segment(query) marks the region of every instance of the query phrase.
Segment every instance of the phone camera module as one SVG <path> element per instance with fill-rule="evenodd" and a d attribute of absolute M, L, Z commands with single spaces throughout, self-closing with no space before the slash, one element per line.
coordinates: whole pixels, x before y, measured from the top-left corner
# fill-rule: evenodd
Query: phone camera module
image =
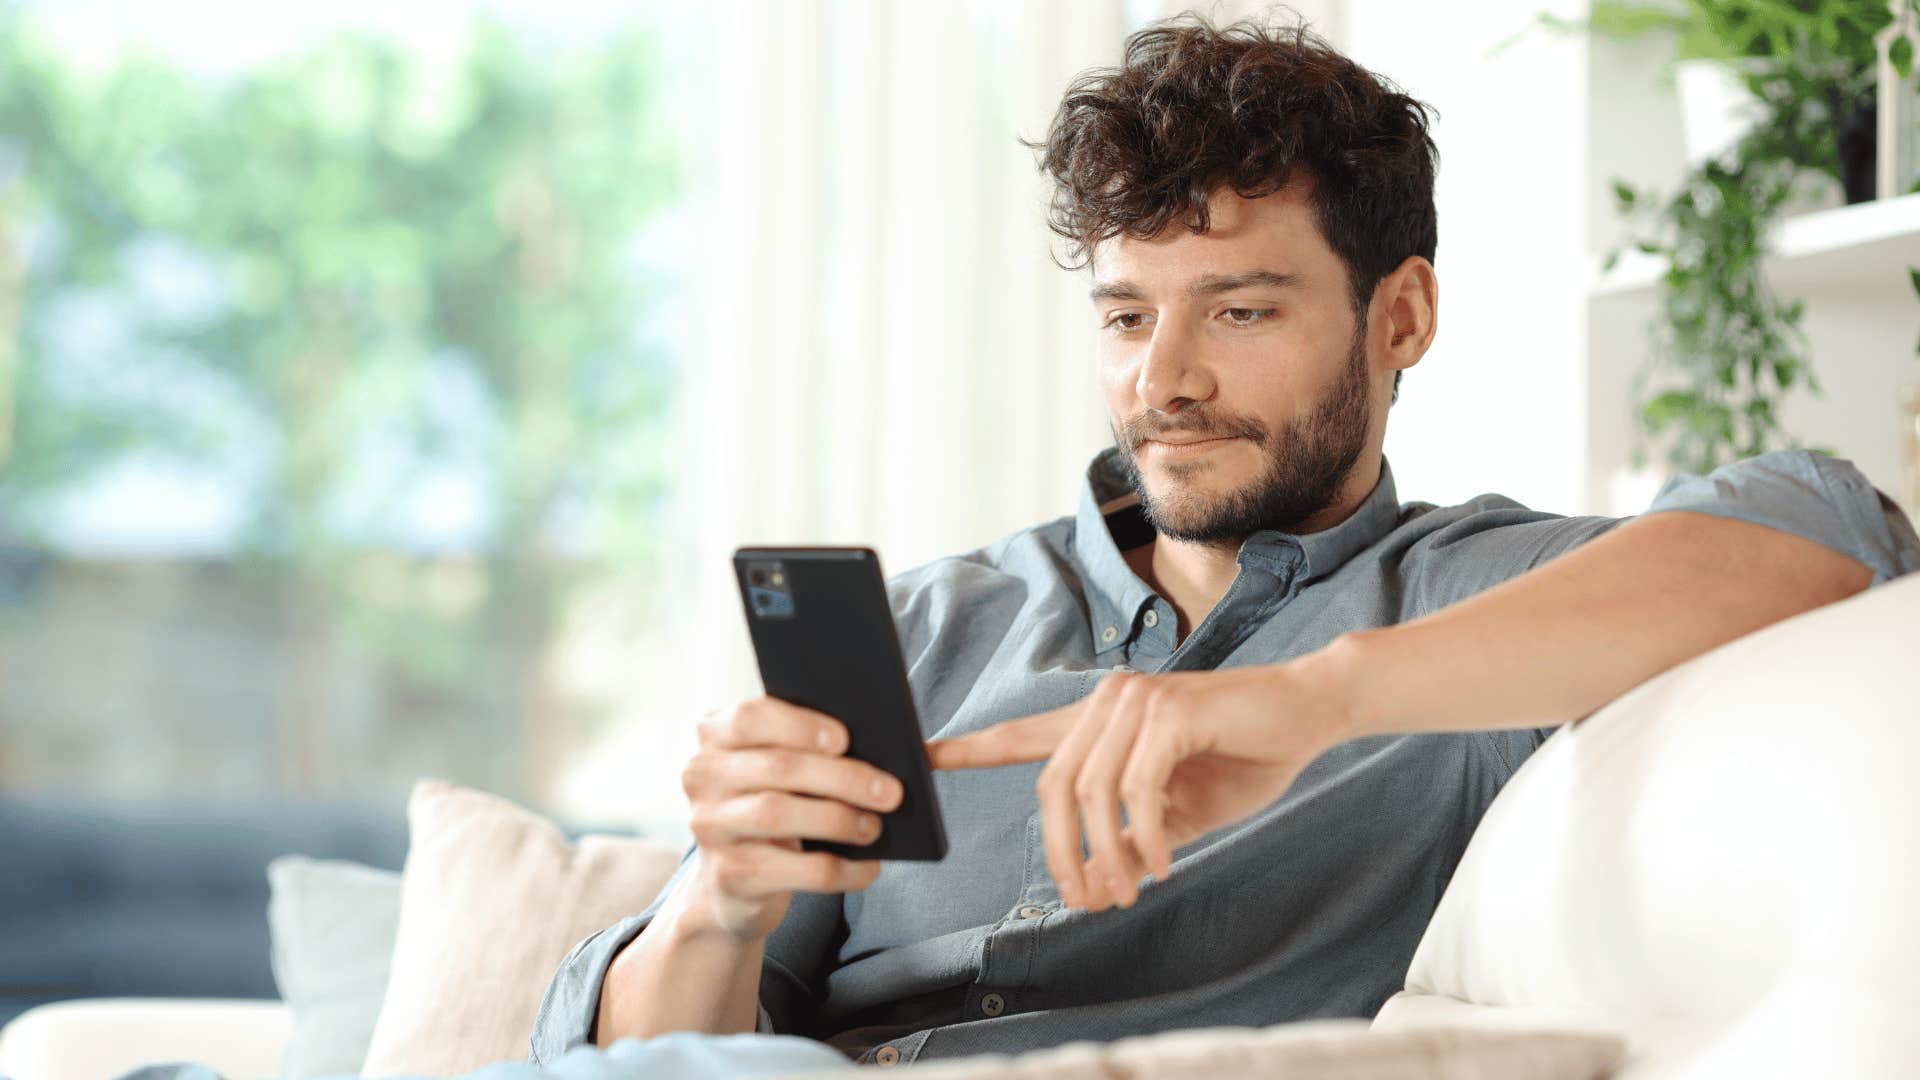
<path fill-rule="evenodd" d="M 777 562 L 748 564 L 746 571 L 746 581 L 751 613 L 757 617 L 768 618 L 786 618 L 794 615 L 794 602 L 783 567 Z"/>

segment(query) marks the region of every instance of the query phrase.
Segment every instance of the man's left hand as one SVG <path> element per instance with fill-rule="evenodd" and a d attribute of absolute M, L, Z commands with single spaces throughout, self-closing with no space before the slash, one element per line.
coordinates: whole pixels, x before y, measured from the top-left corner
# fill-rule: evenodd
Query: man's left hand
<path fill-rule="evenodd" d="M 1171 870 L 1173 848 L 1255 813 L 1279 798 L 1309 761 L 1346 737 L 1353 721 L 1343 679 L 1328 677 L 1341 666 L 1325 652 L 1284 664 L 1153 675 L 1118 671 L 1104 678 L 1090 696 L 1069 706 L 1000 724 L 976 733 L 928 744 L 929 761 L 938 769 L 980 768 L 1047 760 L 1037 782 L 1046 860 L 1064 903 L 1092 910 L 1133 904 L 1146 874 L 1163 880 Z"/>

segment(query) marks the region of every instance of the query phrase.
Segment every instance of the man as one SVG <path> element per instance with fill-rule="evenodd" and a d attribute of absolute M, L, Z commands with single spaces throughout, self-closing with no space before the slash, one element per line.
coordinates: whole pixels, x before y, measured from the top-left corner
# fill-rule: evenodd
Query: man
<path fill-rule="evenodd" d="M 1090 463 L 1078 513 L 898 575 L 888 584 L 951 838 L 943 863 L 876 865 L 800 850 L 803 838 L 868 841 L 901 793 L 892 777 L 843 756 L 847 734 L 833 718 L 762 697 L 707 719 L 685 778 L 697 848 L 651 907 L 579 944 L 549 987 L 533 1039 L 534 1062 L 553 1062 L 573 1047 L 676 1032 L 796 1034 L 827 1043 L 855 1060 L 888 1064 L 1196 1026 L 1372 1014 L 1393 991 L 1482 811 L 1542 739 L 1660 671 L 1734 638 L 1920 567 L 1920 541 L 1899 511 L 1845 462 L 1806 452 L 1779 452 L 1671 483 L 1638 519 L 1560 518 L 1490 494 L 1456 507 L 1400 502 L 1381 448 L 1390 403 L 1438 329 L 1433 149 L 1425 109 L 1307 34 L 1180 19 L 1130 37 L 1123 65 L 1074 82 L 1042 147 L 1056 187 L 1052 223 L 1087 270 L 1115 444 Z"/>

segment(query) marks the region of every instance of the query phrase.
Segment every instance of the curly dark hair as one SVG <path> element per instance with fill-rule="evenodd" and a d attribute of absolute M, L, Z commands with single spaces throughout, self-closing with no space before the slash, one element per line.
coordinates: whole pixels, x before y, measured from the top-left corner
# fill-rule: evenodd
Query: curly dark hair
<path fill-rule="evenodd" d="M 1270 195 L 1285 186 L 1296 165 L 1309 170 L 1317 227 L 1347 268 L 1350 299 L 1362 331 L 1377 282 L 1411 255 L 1434 261 L 1438 226 L 1433 194 L 1438 152 L 1429 132 L 1429 112 L 1438 112 L 1347 58 L 1302 23 L 1282 29 L 1247 19 L 1218 29 L 1203 16 L 1189 13 L 1151 25 L 1126 39 L 1122 66 L 1086 71 L 1069 86 L 1043 142 L 1029 142 L 1055 185 L 1049 216 L 1050 229 L 1072 243 L 1066 268 L 1085 267 L 1098 243 L 1120 235 L 1146 240 L 1177 220 L 1197 234 L 1209 229 L 1208 193 L 1226 185 L 1246 199 Z"/>

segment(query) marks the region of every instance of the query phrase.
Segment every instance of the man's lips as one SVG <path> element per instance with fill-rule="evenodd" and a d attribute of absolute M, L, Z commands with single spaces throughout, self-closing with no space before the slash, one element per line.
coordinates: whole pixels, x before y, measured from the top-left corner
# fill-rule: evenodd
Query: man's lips
<path fill-rule="evenodd" d="M 1172 435 L 1166 436 L 1152 437 L 1144 441 L 1162 443 L 1167 445 L 1182 446 L 1205 442 L 1224 441 L 1238 436 L 1206 436 Z"/>
<path fill-rule="evenodd" d="M 1175 436 L 1166 438 L 1147 439 L 1138 452 L 1145 460 L 1167 463 L 1206 460 L 1224 444 L 1240 440 L 1238 436 L 1218 436 L 1197 438 L 1189 436 Z"/>

